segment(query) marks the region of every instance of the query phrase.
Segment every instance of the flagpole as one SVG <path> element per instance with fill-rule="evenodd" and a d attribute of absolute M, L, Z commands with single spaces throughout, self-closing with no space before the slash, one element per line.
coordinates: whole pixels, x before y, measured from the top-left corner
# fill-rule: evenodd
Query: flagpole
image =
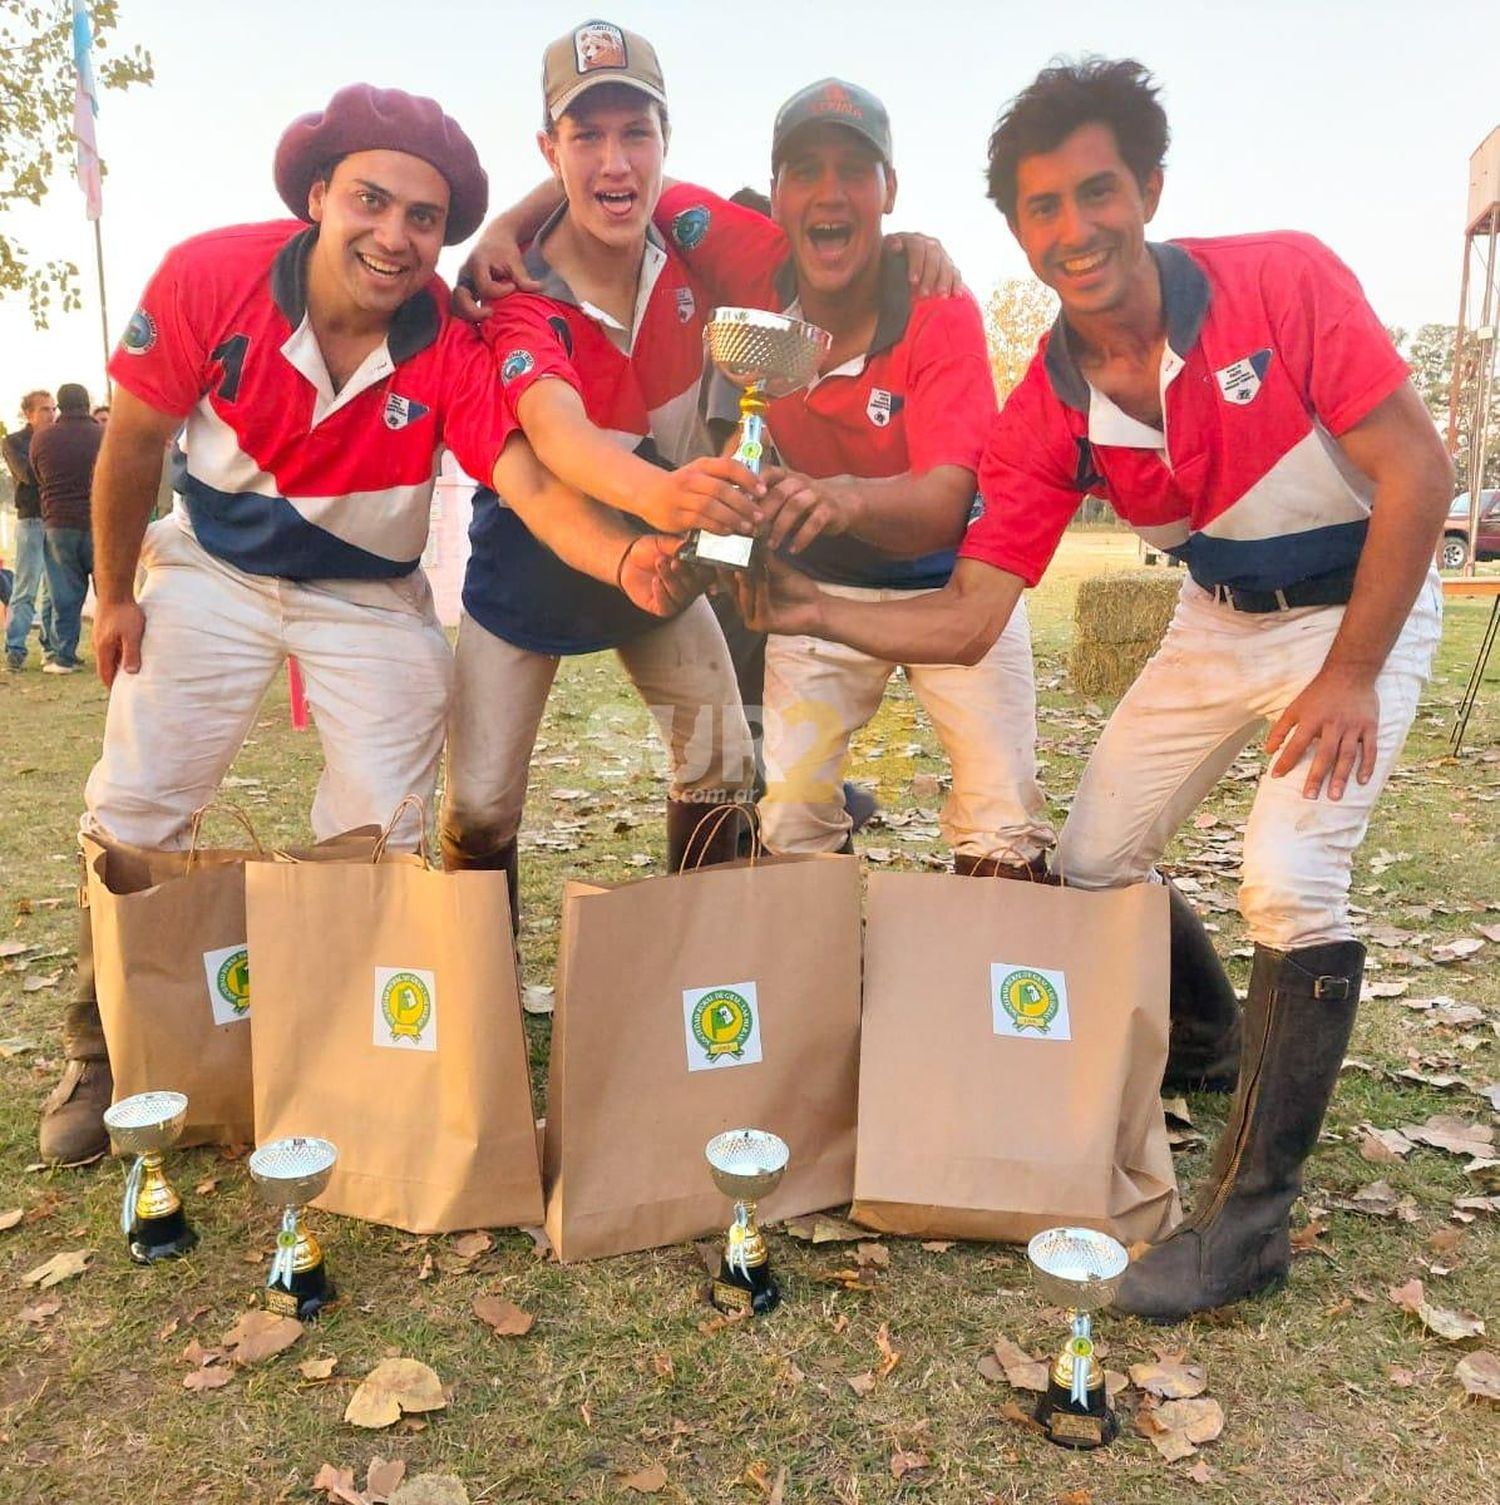
<path fill-rule="evenodd" d="M 106 404 L 112 404 L 112 384 L 108 370 L 111 349 L 106 298 L 102 243 L 101 220 L 97 218 L 93 221 L 100 306 L 102 344 L 105 370 L 104 387 Z"/>

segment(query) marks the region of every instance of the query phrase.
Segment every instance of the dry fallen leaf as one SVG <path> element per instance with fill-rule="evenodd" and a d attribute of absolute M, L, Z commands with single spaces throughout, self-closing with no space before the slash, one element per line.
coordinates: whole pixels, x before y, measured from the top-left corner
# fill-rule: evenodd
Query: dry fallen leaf
<path fill-rule="evenodd" d="M 1482 1156 L 1491 1153 L 1495 1137 L 1493 1127 L 1475 1123 L 1455 1114 L 1436 1114 L 1421 1125 L 1404 1125 L 1400 1132 L 1408 1139 L 1456 1154 Z"/>
<path fill-rule="evenodd" d="M 496 1335 L 503 1337 L 523 1336 L 531 1330 L 535 1317 L 508 1301 L 493 1295 L 483 1294 L 475 1297 L 472 1306 L 474 1313 L 483 1321 L 490 1325 Z"/>
<path fill-rule="evenodd" d="M 1290 1246 L 1293 1253 L 1301 1253 L 1312 1252 L 1318 1248 L 1318 1241 L 1327 1230 L 1327 1225 L 1317 1221 L 1312 1221 L 1292 1231 L 1290 1235 Z"/>
<path fill-rule="evenodd" d="M 233 1377 L 233 1370 L 225 1366 L 200 1367 L 191 1371 L 181 1380 L 183 1387 L 193 1391 L 203 1391 L 220 1388 L 229 1383 Z"/>
<path fill-rule="evenodd" d="M 292 1346 L 303 1333 L 303 1325 L 294 1318 L 254 1308 L 243 1314 L 236 1323 L 221 1339 L 221 1343 L 230 1350 L 229 1357 L 233 1363 L 246 1366 L 259 1362 Z"/>
<path fill-rule="evenodd" d="M 898 1481 L 908 1473 L 928 1468 L 931 1461 L 925 1452 L 898 1450 L 891 1455 L 889 1466 L 893 1478 Z"/>
<path fill-rule="evenodd" d="M 1086 1489 L 1080 1488 L 1065 1492 L 1056 1498 L 1055 1505 L 1092 1505 L 1092 1493 Z"/>
<path fill-rule="evenodd" d="M 1202 1485 L 1208 1484 L 1213 1477 L 1212 1471 L 1206 1461 L 1200 1457 L 1188 1472 L 1188 1477 L 1195 1483 Z"/>
<path fill-rule="evenodd" d="M 1128 1370 L 1130 1382 L 1139 1388 L 1166 1400 L 1181 1399 L 1201 1395 L 1207 1386 L 1206 1371 L 1202 1365 L 1165 1357 L 1160 1363 L 1131 1365 Z"/>
<path fill-rule="evenodd" d="M 19 1320 L 34 1326 L 41 1326 L 51 1317 L 61 1310 L 62 1302 L 53 1297 L 22 1308 L 18 1314 Z"/>
<path fill-rule="evenodd" d="M 954 1241 L 937 1241 L 926 1241 L 920 1246 L 926 1251 L 938 1254 L 946 1253 L 954 1247 Z"/>
<path fill-rule="evenodd" d="M 325 1462 L 320 1468 L 312 1484 L 312 1489 L 324 1491 L 327 1500 L 338 1505 L 368 1505 L 364 1495 L 357 1490 L 354 1481 L 354 1472 L 352 1468 L 337 1468 L 333 1465 Z"/>
<path fill-rule="evenodd" d="M 440 1379 L 430 1367 L 410 1358 L 397 1357 L 384 1360 L 376 1366 L 354 1392 L 345 1411 L 344 1421 L 366 1428 L 378 1428 L 395 1424 L 404 1412 L 423 1412 L 445 1408 L 446 1403 Z"/>
<path fill-rule="evenodd" d="M 386 1461 L 377 1456 L 371 1460 L 367 1472 L 365 1493 L 372 1505 L 384 1505 L 403 1480 L 407 1465 L 403 1460 Z"/>
<path fill-rule="evenodd" d="M 92 1258 L 92 1251 L 88 1250 L 60 1252 L 44 1263 L 22 1276 L 22 1284 L 35 1286 L 40 1290 L 48 1289 L 83 1272 Z"/>
<path fill-rule="evenodd" d="M 856 1246 L 856 1264 L 863 1267 L 888 1268 L 890 1260 L 890 1254 L 888 1248 L 882 1244 L 870 1242 L 862 1242 Z"/>
<path fill-rule="evenodd" d="M 1481 1351 L 1466 1355 L 1456 1366 L 1455 1373 L 1469 1396 L 1500 1402 L 1500 1356 L 1488 1351 Z"/>
<path fill-rule="evenodd" d="M 1007 1401 L 1000 1408 L 998 1413 L 1000 1417 L 1033 1432 L 1044 1435 L 1046 1430 L 1029 1411 L 1023 1409 L 1013 1401 Z"/>
<path fill-rule="evenodd" d="M 1402 1286 L 1390 1288 L 1388 1295 L 1393 1304 L 1417 1317 L 1428 1330 L 1447 1341 L 1456 1342 L 1485 1334 L 1485 1322 L 1474 1313 L 1433 1306 L 1426 1301 L 1422 1280 L 1414 1278 Z"/>
<path fill-rule="evenodd" d="M 1392 1362 L 1387 1364 L 1387 1375 L 1393 1387 L 1400 1389 L 1409 1388 L 1415 1384 L 1415 1378 L 1411 1370 L 1401 1365 Z"/>
<path fill-rule="evenodd" d="M 17 1207 L 0 1213 L 0 1231 L 5 1231 L 15 1227 L 21 1223 L 24 1215 L 24 1208 Z"/>
<path fill-rule="evenodd" d="M 1483 949 L 1485 941 L 1478 937 L 1458 937 L 1451 941 L 1432 948 L 1429 954 L 1432 960 L 1441 963 L 1447 963 L 1465 959 Z"/>
<path fill-rule="evenodd" d="M 327 1357 L 309 1359 L 301 1362 L 297 1367 L 304 1379 L 315 1382 L 329 1379 L 338 1363 L 336 1355 Z"/>
<path fill-rule="evenodd" d="M 639 1493 L 648 1494 L 656 1494 L 664 1488 L 667 1482 L 666 1468 L 659 1462 L 634 1474 L 624 1477 L 621 1481 L 623 1487 Z"/>
<path fill-rule="evenodd" d="M 1157 1407 L 1143 1407 L 1137 1414 L 1137 1429 L 1152 1442 L 1163 1459 L 1171 1461 L 1189 1456 L 1197 1451 L 1196 1444 L 1214 1440 L 1222 1433 L 1224 1422 L 1223 1411 L 1218 1401 L 1207 1396 L 1194 1399 L 1176 1399 L 1167 1401 Z"/>
<path fill-rule="evenodd" d="M 869 1232 L 844 1220 L 823 1215 L 790 1219 L 783 1226 L 785 1232 L 791 1236 L 817 1245 L 830 1242 L 859 1242 L 869 1239 Z"/>
<path fill-rule="evenodd" d="M 898 1365 L 902 1355 L 892 1347 L 887 1324 L 882 1323 L 876 1334 L 876 1344 L 882 1356 L 882 1359 L 877 1372 L 879 1378 L 886 1378 Z"/>
<path fill-rule="evenodd" d="M 869 1370 L 859 1375 L 847 1377 L 846 1381 L 856 1395 L 862 1397 L 868 1395 L 875 1389 L 877 1382 L 875 1374 Z"/>
<path fill-rule="evenodd" d="M 473 1260 L 493 1247 L 493 1239 L 489 1233 L 482 1230 L 477 1230 L 459 1235 L 452 1240 L 450 1247 L 452 1252 L 463 1260 Z"/>
<path fill-rule="evenodd" d="M 453 1475 L 429 1473 L 415 1476 L 403 1482 L 390 1497 L 389 1505 L 470 1505 L 470 1498 L 462 1482 Z"/>
<path fill-rule="evenodd" d="M 1039 1392 L 1047 1389 L 1049 1361 L 1036 1359 L 1006 1337 L 1000 1336 L 993 1345 L 992 1360 L 1002 1370 L 1006 1381 L 1015 1388 Z M 999 1378 L 981 1361 L 980 1370 L 988 1378 Z"/>
<path fill-rule="evenodd" d="M 1399 1160 L 1411 1151 L 1413 1144 L 1399 1130 L 1378 1128 L 1367 1124 L 1359 1146 L 1361 1157 L 1371 1163 L 1390 1163 Z"/>

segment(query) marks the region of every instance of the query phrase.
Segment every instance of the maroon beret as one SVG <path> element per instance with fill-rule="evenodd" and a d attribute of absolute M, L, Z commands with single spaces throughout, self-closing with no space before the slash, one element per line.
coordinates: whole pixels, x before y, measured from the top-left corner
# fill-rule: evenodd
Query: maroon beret
<path fill-rule="evenodd" d="M 444 244 L 462 243 L 480 227 L 488 205 L 488 182 L 472 142 L 435 101 L 393 89 L 379 89 L 363 83 L 346 86 L 335 93 L 324 111 L 301 116 L 283 133 L 275 154 L 274 177 L 279 194 L 296 217 L 308 220 L 308 195 L 320 169 L 332 160 L 356 152 L 385 149 L 411 154 L 429 163 L 443 175 L 451 191 Z"/>

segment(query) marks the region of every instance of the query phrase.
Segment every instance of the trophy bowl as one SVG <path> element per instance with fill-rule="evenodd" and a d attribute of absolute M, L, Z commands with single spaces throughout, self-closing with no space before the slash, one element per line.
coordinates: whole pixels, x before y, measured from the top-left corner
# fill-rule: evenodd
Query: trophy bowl
<path fill-rule="evenodd" d="M 175 1091 L 160 1090 L 138 1093 L 110 1106 L 103 1114 L 103 1122 L 111 1137 L 122 1152 L 141 1155 L 166 1149 L 178 1139 L 185 1124 L 188 1101 L 186 1095 Z"/>
<path fill-rule="evenodd" d="M 735 1219 L 729 1228 L 719 1274 L 712 1282 L 709 1293 L 713 1306 L 732 1315 L 762 1315 L 778 1305 L 781 1291 L 770 1271 L 769 1250 L 755 1222 L 755 1202 L 778 1186 L 789 1162 L 789 1146 L 775 1134 L 759 1129 L 734 1129 L 714 1136 L 704 1150 L 715 1187 L 735 1201 Z"/>
<path fill-rule="evenodd" d="M 1092 1337 L 1091 1312 L 1110 1304 L 1128 1266 L 1129 1256 L 1123 1245 L 1108 1235 L 1083 1227 L 1057 1227 L 1037 1233 L 1027 1245 L 1027 1254 L 1039 1291 L 1048 1301 L 1071 1311 L 1071 1335 L 1049 1367 L 1047 1387 L 1034 1412 L 1049 1441 L 1068 1448 L 1091 1449 L 1110 1443 L 1118 1433 L 1118 1419 L 1109 1404 L 1104 1369 L 1097 1356 Z"/>
<path fill-rule="evenodd" d="M 131 1259 L 144 1265 L 182 1256 L 195 1246 L 199 1237 L 187 1219 L 181 1200 L 162 1168 L 163 1153 L 180 1137 L 186 1120 L 188 1097 L 178 1091 L 154 1090 L 127 1097 L 105 1109 L 102 1122 L 119 1150 L 137 1156 L 126 1178 L 121 1214 L 121 1227 Z"/>
<path fill-rule="evenodd" d="M 1038 1289 L 1052 1304 L 1076 1311 L 1094 1311 L 1110 1304 L 1128 1265 L 1128 1253 L 1118 1241 L 1094 1230 L 1078 1227 L 1060 1227 L 1042 1231 L 1028 1242 L 1027 1255 Z"/>
<path fill-rule="evenodd" d="M 266 1309 L 304 1321 L 312 1319 L 336 1299 L 337 1291 L 328 1276 L 323 1253 L 316 1237 L 306 1228 L 302 1209 L 326 1189 L 339 1156 L 332 1142 L 318 1137 L 290 1136 L 256 1148 L 248 1159 L 249 1172 L 265 1200 L 284 1209 L 263 1298 Z"/>
<path fill-rule="evenodd" d="M 753 1202 L 770 1193 L 780 1182 L 789 1160 L 789 1148 L 779 1137 L 767 1131 L 751 1129 L 737 1129 L 721 1133 L 708 1142 L 705 1153 L 715 1185 L 721 1192 L 739 1202 Z"/>
<path fill-rule="evenodd" d="M 832 336 L 820 327 L 782 314 L 742 307 L 716 307 L 704 329 L 705 348 L 710 359 L 725 378 L 742 389 L 758 388 L 768 400 L 783 397 L 810 383 L 817 374 L 819 361 L 832 346 Z"/>
<path fill-rule="evenodd" d="M 314 1200 L 327 1186 L 337 1160 L 337 1150 L 329 1140 L 313 1137 L 292 1136 L 276 1140 L 255 1149 L 248 1159 L 249 1172 L 267 1201 L 276 1205 L 301 1207 Z"/>

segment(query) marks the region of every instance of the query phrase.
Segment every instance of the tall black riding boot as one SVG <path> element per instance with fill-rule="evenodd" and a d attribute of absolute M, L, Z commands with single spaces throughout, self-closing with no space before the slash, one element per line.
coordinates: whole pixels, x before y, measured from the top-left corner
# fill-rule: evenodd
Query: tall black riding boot
<path fill-rule="evenodd" d="M 506 878 L 513 936 L 519 936 L 519 883 L 517 838 L 498 845 L 492 845 L 481 851 L 472 850 L 474 843 L 464 840 L 444 827 L 439 834 L 444 869 L 448 871 L 504 871 Z"/>
<path fill-rule="evenodd" d="M 1244 1019 L 1246 1052 L 1230 1117 L 1217 1146 L 1207 1183 L 1199 1190 L 1191 1216 L 1129 1266 L 1113 1304 L 1116 1310 L 1164 1323 L 1241 1300 L 1286 1275 L 1290 1265 L 1289 1211 L 1300 1190 L 1302 1165 L 1315 1146 L 1353 1026 L 1363 973 L 1364 947 L 1351 940 L 1280 952 L 1257 946 Z"/>
<path fill-rule="evenodd" d="M 107 1151 L 110 1143 L 101 1116 L 112 1100 L 113 1083 L 95 992 L 91 926 L 88 908 L 80 908 L 75 994 L 66 1009 L 63 1023 L 64 1075 L 43 1104 L 39 1133 L 41 1159 L 52 1165 L 76 1165 L 96 1159 Z"/>
<path fill-rule="evenodd" d="M 1240 1004 L 1203 922 L 1183 894 L 1168 879 L 1170 946 L 1170 1030 L 1168 1059 L 1161 1086 L 1163 1093 L 1234 1091 L 1238 1079 L 1241 1048 Z"/>
<path fill-rule="evenodd" d="M 749 825 L 745 807 L 694 803 L 669 798 L 666 807 L 667 867 L 669 874 L 734 861 L 740 856 L 741 829 Z"/>

